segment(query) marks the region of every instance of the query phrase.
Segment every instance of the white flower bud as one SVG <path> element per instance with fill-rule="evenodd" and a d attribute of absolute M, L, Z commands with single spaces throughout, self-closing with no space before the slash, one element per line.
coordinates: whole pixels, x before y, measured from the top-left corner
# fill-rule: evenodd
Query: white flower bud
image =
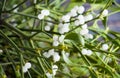
<path fill-rule="evenodd" d="M 77 19 L 82 20 L 84 20 L 84 16 L 83 15 L 79 15 L 77 18 Z"/>
<path fill-rule="evenodd" d="M 103 44 L 102 47 L 103 50 L 108 50 L 109 47 L 108 44 Z"/>
<path fill-rule="evenodd" d="M 41 19 L 39 20 L 44 19 L 44 16 L 48 16 L 50 14 L 49 10 L 43 10 L 42 9 L 41 14 L 38 15 L 38 19 Z"/>
<path fill-rule="evenodd" d="M 23 71 L 25 74 L 28 70 L 28 68 L 24 66 L 23 67 Z"/>
<path fill-rule="evenodd" d="M 87 50 L 87 54 L 85 54 L 89 56 L 92 55 L 92 51 L 91 50 Z"/>
<path fill-rule="evenodd" d="M 54 53 L 53 58 L 54 62 L 56 62 L 60 60 L 60 57 L 58 53 L 56 53 L 58 52 Z"/>
<path fill-rule="evenodd" d="M 46 73 L 47 78 L 53 78 L 53 75 L 48 72 L 49 73 Z"/>
<path fill-rule="evenodd" d="M 63 41 L 65 37 L 66 36 L 62 35 L 59 37 L 59 41 L 60 43 L 63 42 Z"/>
<path fill-rule="evenodd" d="M 64 33 L 69 31 L 69 27 L 70 23 L 66 23 L 64 24 L 60 23 L 58 26 L 58 30 L 60 34 L 64 34 Z"/>
<path fill-rule="evenodd" d="M 59 42 L 57 41 L 53 41 L 53 46 L 58 46 L 59 44 Z"/>
<path fill-rule="evenodd" d="M 4 50 L 0 49 L 0 53 L 3 53 L 3 51 Z"/>
<path fill-rule="evenodd" d="M 50 31 L 51 27 L 50 29 L 50 26 L 46 25 L 48 26 L 44 26 L 46 27 L 44 28 L 46 31 Z"/>
<path fill-rule="evenodd" d="M 59 37 L 57 36 L 59 35 L 54 35 L 53 38 L 54 41 L 57 41 Z"/>
<path fill-rule="evenodd" d="M 57 71 L 58 70 L 58 66 L 57 65 L 53 65 L 52 68 L 53 71 Z"/>
<path fill-rule="evenodd" d="M 107 16 L 108 14 L 108 10 L 106 8 L 102 13 L 103 16 Z"/>
<path fill-rule="evenodd" d="M 93 39 L 93 35 L 88 33 L 89 34 L 85 34 L 84 37 L 87 39 Z"/>
<path fill-rule="evenodd" d="M 44 52 L 43 55 L 44 57 L 49 58 L 51 55 L 46 52 Z"/>
<path fill-rule="evenodd" d="M 46 16 L 50 15 L 50 14 L 49 10 L 42 10 L 41 13 L 42 14 Z"/>
<path fill-rule="evenodd" d="M 80 25 L 79 20 L 75 20 L 74 22 L 75 26 L 79 26 Z"/>
<path fill-rule="evenodd" d="M 88 49 L 82 49 L 81 53 L 84 55 L 86 55 L 88 53 L 87 50 Z"/>
<path fill-rule="evenodd" d="M 79 24 L 84 24 L 85 23 L 84 16 L 82 15 L 80 15 L 76 18 L 79 20 Z"/>
<path fill-rule="evenodd" d="M 54 49 L 52 49 L 48 51 L 48 55 L 52 56 L 53 54 L 54 56 Z"/>
<path fill-rule="evenodd" d="M 23 67 L 23 71 L 25 74 L 28 70 L 29 69 L 31 68 L 31 63 L 27 62 Z"/>
<path fill-rule="evenodd" d="M 59 28 L 59 32 L 60 34 L 64 34 L 65 33 L 62 27 L 60 30 Z"/>
<path fill-rule="evenodd" d="M 77 15 L 77 11 L 79 7 L 77 6 L 76 6 L 72 9 L 71 10 L 68 14 L 69 15 L 72 17 L 78 16 Z"/>
<path fill-rule="evenodd" d="M 44 52 L 43 55 L 44 57 L 48 58 L 54 55 L 54 49 L 50 49 L 48 52 Z"/>
<path fill-rule="evenodd" d="M 91 50 L 83 49 L 81 50 L 83 51 L 81 51 L 83 55 L 88 55 L 88 56 L 92 55 L 92 51 Z"/>
<path fill-rule="evenodd" d="M 69 30 L 69 26 L 70 24 L 69 23 L 65 23 L 63 26 L 63 28 L 64 32 L 68 32 Z"/>
<path fill-rule="evenodd" d="M 87 24 L 85 24 L 81 26 L 83 30 L 84 29 L 87 29 Z"/>
<path fill-rule="evenodd" d="M 38 20 L 39 18 L 40 20 L 44 18 L 44 15 L 43 14 L 39 14 L 38 16 Z"/>
<path fill-rule="evenodd" d="M 91 14 L 90 14 L 84 17 L 84 19 L 85 21 L 89 21 L 93 19 L 93 15 Z"/>
<path fill-rule="evenodd" d="M 79 20 L 79 23 L 80 25 L 85 23 L 85 21 L 83 20 Z"/>
<path fill-rule="evenodd" d="M 72 9 L 67 15 L 72 16 L 70 17 L 74 17 L 78 15 L 77 14 L 76 10 Z"/>
<path fill-rule="evenodd" d="M 70 16 L 69 15 L 66 15 L 62 16 L 61 20 L 65 22 L 69 22 L 70 20 Z"/>
<path fill-rule="evenodd" d="M 79 8 L 78 6 L 78 13 L 81 14 L 85 11 L 85 10 L 84 6 L 80 6 Z"/>
<path fill-rule="evenodd" d="M 80 32 L 81 36 L 82 35 L 88 34 L 89 30 L 87 29 L 82 29 Z"/>
<path fill-rule="evenodd" d="M 25 68 L 26 66 L 29 70 L 31 68 L 31 64 L 32 63 L 28 62 L 25 64 Z"/>

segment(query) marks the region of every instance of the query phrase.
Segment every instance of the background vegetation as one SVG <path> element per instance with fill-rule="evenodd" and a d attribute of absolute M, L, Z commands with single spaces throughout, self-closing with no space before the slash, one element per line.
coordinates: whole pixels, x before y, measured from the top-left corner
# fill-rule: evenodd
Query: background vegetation
<path fill-rule="evenodd" d="M 120 41 L 120 32 L 113 31 L 109 29 L 107 19 L 108 21 L 108 16 L 115 14 L 120 12 L 120 5 L 114 0 L 66 0 L 13 0 L 0 0 L 0 78 L 53 78 L 107 78 L 119 78 L 120 76 Z M 75 21 L 71 19 L 70 24 L 70 28 L 69 32 L 64 33 L 65 37 L 63 41 L 65 42 L 60 44 L 59 46 L 53 46 L 53 37 L 54 35 L 61 36 L 61 34 L 59 33 L 57 28 L 59 24 L 60 20 L 61 17 L 71 11 L 72 8 L 77 5 L 77 6 L 81 6 L 83 5 L 86 9 L 86 11 L 82 15 L 93 14 L 94 18 L 91 20 L 84 23 L 89 24 L 88 28 L 91 34 L 93 34 L 93 39 L 87 39 L 83 36 L 78 33 L 81 29 L 82 25 L 76 26 L 71 22 Z M 49 50 L 54 48 L 55 52 L 59 53 L 60 59 L 59 61 L 55 62 L 54 63 L 53 57 L 47 58 L 43 55 L 44 53 L 49 51 Z M 50 15 L 41 20 L 37 18 L 39 17 L 38 16 L 44 8 L 50 11 Z M 93 52 L 90 56 L 82 54 L 82 49 L 84 48 L 89 49 Z M 52 77 L 49 77 L 45 74 L 48 73 L 53 74 L 54 69 L 52 68 L 53 64 L 58 66 L 58 70 L 57 70 L 55 75 L 52 75 Z M 30 62 L 31 66 L 31 67 L 27 72 L 23 72 L 23 68 L 26 63 Z M 53 24 L 53 26 L 49 32 L 44 29 L 48 22 Z M 102 12 L 106 9 L 110 10 L 109 11 L 109 13 L 106 17 L 102 16 Z M 108 45 L 108 49 L 103 51 L 102 47 L 103 43 Z M 98 22 L 102 22 L 99 25 Z M 66 55 L 67 52 L 69 56 Z"/>

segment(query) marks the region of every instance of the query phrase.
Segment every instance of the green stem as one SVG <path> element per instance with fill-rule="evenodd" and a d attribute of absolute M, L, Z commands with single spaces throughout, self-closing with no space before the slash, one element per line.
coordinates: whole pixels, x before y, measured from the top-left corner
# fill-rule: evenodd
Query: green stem
<path fill-rule="evenodd" d="M 16 51 L 18 54 L 20 58 L 21 62 L 21 68 L 23 63 L 22 62 L 21 52 L 22 52 L 14 42 L 10 39 L 0 30 L 0 33 L 4 39 L 5 39 L 18 51 Z M 23 71 L 21 72 L 22 78 L 24 78 Z M 13 63 L 14 65 L 14 62 Z"/>
<path fill-rule="evenodd" d="M 2 21 L 2 23 L 4 26 L 5 27 L 9 29 L 14 31 L 23 37 L 27 38 L 28 36 L 25 34 L 20 30 L 14 27 L 8 23 L 4 21 Z"/>
<path fill-rule="evenodd" d="M 6 0 L 3 0 L 2 4 L 3 3 L 1 10 L 2 11 L 4 11 L 6 2 Z M 1 13 L 2 13 L 2 12 L 1 11 Z"/>
<path fill-rule="evenodd" d="M 24 55 L 20 54 L 20 60 L 21 72 L 21 78 L 24 78 L 23 66 L 23 56 Z"/>
<path fill-rule="evenodd" d="M 43 75 L 35 69 L 33 68 L 31 68 L 32 70 L 33 71 L 40 76 Z"/>
<path fill-rule="evenodd" d="M 45 0 L 45 4 L 47 7 L 48 3 L 48 0 Z"/>
<path fill-rule="evenodd" d="M 117 1 L 116 3 L 116 0 L 112 1 L 114 2 L 116 6 L 120 7 L 120 5 Z"/>
<path fill-rule="evenodd" d="M 14 10 L 23 4 L 27 1 L 29 0 L 25 0 L 19 4 L 15 7 L 7 11 L 4 12 L 10 12 Z"/>
<path fill-rule="evenodd" d="M 44 32 L 53 34 L 62 35 L 60 33 L 51 31 L 43 31 L 39 29 L 26 29 L 20 28 L 20 30 L 28 32 L 39 32 L 37 33 Z"/>
<path fill-rule="evenodd" d="M 42 70 L 40 70 L 44 73 L 46 73 L 44 67 L 40 58 L 38 57 L 36 57 L 37 60 L 39 65 Z M 32 48 L 36 48 L 35 47 L 32 40 L 30 40 L 30 44 Z M 39 56 L 41 57 L 40 53 Z"/>
<path fill-rule="evenodd" d="M 6 23 L 7 22 L 11 21 L 11 19 L 15 19 L 19 18 L 19 15 L 15 15 L 14 12 L 13 15 L 10 16 L 5 19 Z M 29 7 L 21 12 L 19 13 L 26 13 L 26 14 L 32 11 L 33 10 L 33 6 L 32 6 L 30 7 Z M 12 12 L 8 12 L 11 13 L 12 13 Z"/>
<path fill-rule="evenodd" d="M 0 63 L 0 65 L 4 66 L 8 65 L 12 65 L 14 63 L 10 62 L 6 62 L 8 63 Z M 13 62 L 16 64 L 21 64 L 18 62 Z"/>
<path fill-rule="evenodd" d="M 37 7 L 35 8 L 40 9 L 47 9 L 51 11 L 49 12 L 62 16 L 63 14 L 62 13 L 55 11 L 54 10 L 42 7 L 41 6 L 40 4 L 35 6 Z"/>
<path fill-rule="evenodd" d="M 65 34 L 68 34 L 82 26 L 81 24 L 80 26 L 78 26 L 72 29 L 67 33 Z M 99 18 L 100 17 L 97 17 L 89 21 L 85 22 L 86 23 L 90 22 Z"/>
<path fill-rule="evenodd" d="M 74 45 L 81 55 L 82 58 L 89 67 L 90 65 L 89 69 L 90 71 L 93 75 L 93 77 L 98 78 L 97 74 L 92 68 L 92 66 L 88 59 L 82 54 L 78 46 L 73 42 L 71 43 Z"/>
<path fill-rule="evenodd" d="M 2 19 L 2 11 L 4 10 L 6 2 L 6 0 L 2 0 L 1 2 L 3 3 L 1 7 L 0 8 L 0 19 Z"/>
<path fill-rule="evenodd" d="M 34 3 L 34 16 L 37 16 L 37 9 L 35 7 L 36 3 Z M 32 29 L 34 29 L 36 24 L 36 20 L 35 18 L 33 24 Z M 36 1 L 37 3 L 37 0 Z M 34 2 L 34 1 L 33 0 L 33 2 Z"/>
<path fill-rule="evenodd" d="M 120 12 L 120 10 L 118 8 L 117 10 L 108 14 L 108 16 L 109 16 L 116 13 Z"/>
<path fill-rule="evenodd" d="M 101 18 L 102 14 L 102 12 L 110 6 L 113 0 L 109 0 L 106 4 L 103 9 L 100 13 L 99 18 Z"/>
<path fill-rule="evenodd" d="M 37 59 L 38 63 L 42 70 L 41 70 L 45 75 L 46 72 L 41 60 L 38 56 Z"/>
<path fill-rule="evenodd" d="M 112 68 L 105 63 L 96 53 L 95 54 L 97 57 L 105 66 L 109 71 L 112 71 Z M 111 72 L 111 74 L 114 78 L 113 72 Z"/>
<path fill-rule="evenodd" d="M 31 15 L 19 12 L 14 13 L 14 12 L 11 14 L 15 14 L 28 17 L 36 19 L 38 19 L 38 17 L 36 16 Z M 58 24 L 58 22 L 56 22 L 44 19 L 44 21 L 56 24 Z"/>
<path fill-rule="evenodd" d="M 7 55 L 10 62 L 12 62 L 12 66 L 16 77 L 17 77 L 16 72 L 17 71 L 15 66 L 16 66 L 15 62 L 14 61 L 10 55 L 7 49 L 5 49 L 6 55 Z"/>
<path fill-rule="evenodd" d="M 32 77 L 29 71 L 28 72 L 29 78 L 33 78 Z"/>
<path fill-rule="evenodd" d="M 10 46 L 13 46 L 17 51 L 16 52 L 20 55 L 21 50 L 20 50 L 16 44 L 6 35 L 5 35 L 3 31 L 0 30 L 0 35 L 7 41 L 12 45 Z"/>

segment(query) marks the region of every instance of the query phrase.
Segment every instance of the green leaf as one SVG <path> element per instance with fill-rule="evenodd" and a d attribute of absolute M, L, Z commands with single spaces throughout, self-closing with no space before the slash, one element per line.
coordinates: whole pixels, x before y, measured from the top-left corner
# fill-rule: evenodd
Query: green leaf
<path fill-rule="evenodd" d="M 69 11 L 75 6 L 78 5 L 78 6 L 84 4 L 82 2 L 78 2 L 72 1 L 68 6 L 66 10 Z"/>
<path fill-rule="evenodd" d="M 3 77 L 4 73 L 5 74 L 3 69 L 1 65 L 0 66 L 0 77 Z"/>
<path fill-rule="evenodd" d="M 113 77 L 114 77 L 114 75 L 109 69 L 104 66 L 100 65 L 96 65 L 94 66 L 100 68 L 104 71 L 105 71 Z"/>
<path fill-rule="evenodd" d="M 70 33 L 66 35 L 65 39 L 68 39 L 78 44 L 80 43 L 80 44 L 84 45 L 85 43 L 84 38 L 78 34 L 76 33 Z"/>
<path fill-rule="evenodd" d="M 66 55 L 64 50 L 63 52 L 62 50 L 62 55 L 64 60 L 68 65 L 72 65 L 72 63 Z"/>
<path fill-rule="evenodd" d="M 92 63 L 96 64 L 98 62 L 97 58 L 90 56 L 86 56 L 87 59 Z"/>
<path fill-rule="evenodd" d="M 105 28 L 106 29 L 108 25 L 107 24 L 107 17 L 104 17 L 104 20 L 103 18 L 102 22 Z"/>
<path fill-rule="evenodd" d="M 70 68 L 72 72 L 72 74 L 74 74 L 80 76 L 80 78 L 83 76 L 87 76 L 90 75 L 87 73 L 89 73 L 88 69 L 83 67 L 80 67 L 74 66 Z M 87 74 L 88 74 L 89 75 L 87 75 Z"/>
<path fill-rule="evenodd" d="M 79 36 L 81 44 L 84 46 L 85 45 L 85 41 L 83 37 L 81 36 Z"/>

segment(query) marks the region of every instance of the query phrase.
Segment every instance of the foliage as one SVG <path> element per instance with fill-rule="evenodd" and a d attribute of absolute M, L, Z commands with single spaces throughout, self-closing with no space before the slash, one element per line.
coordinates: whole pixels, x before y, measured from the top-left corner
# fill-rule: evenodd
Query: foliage
<path fill-rule="evenodd" d="M 120 58 L 120 33 L 109 29 L 107 21 L 107 17 L 120 11 L 119 8 L 120 5 L 114 0 L 73 0 L 69 1 L 61 0 L 1 0 L 0 4 L 0 8 L 1 12 L 0 13 L 0 78 L 120 78 L 120 64 L 119 66 Z M 100 27 L 98 23 L 100 21 L 102 22 L 103 28 Z M 86 9 L 85 4 L 87 4 L 90 6 L 89 9 Z M 73 14 L 72 11 L 79 7 L 81 10 L 77 9 Z M 109 9 L 109 14 L 107 13 Z M 114 7 L 112 3 L 114 3 Z"/>

